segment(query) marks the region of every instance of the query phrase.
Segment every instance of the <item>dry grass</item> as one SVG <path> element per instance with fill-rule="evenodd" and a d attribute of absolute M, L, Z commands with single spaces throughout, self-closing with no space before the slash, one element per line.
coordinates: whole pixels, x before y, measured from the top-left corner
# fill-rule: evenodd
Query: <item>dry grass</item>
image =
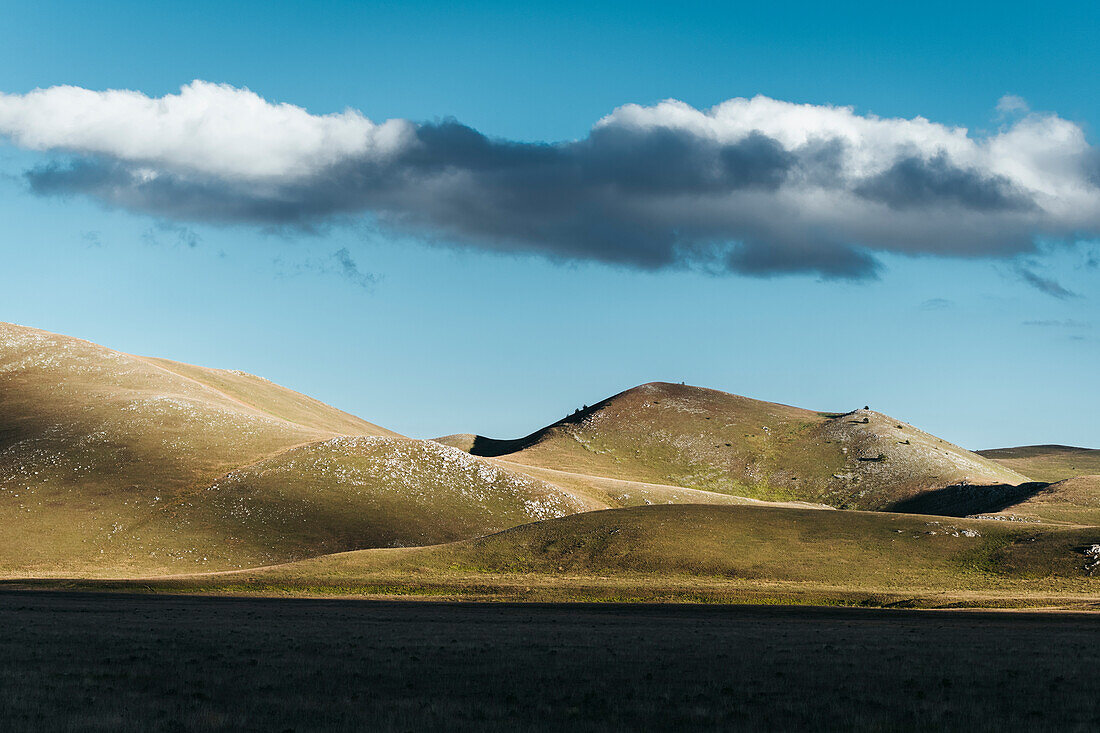
<path fill-rule="evenodd" d="M 81 340 L 0 323 L 0 522 L 10 530 L 0 534 L 0 575 L 140 575 L 255 566 L 361 547 L 434 543 L 485 534 L 525 522 L 595 507 L 545 483 L 501 469 L 456 450 L 405 438 L 252 375 L 129 356 Z"/>
<path fill-rule="evenodd" d="M 654 383 L 626 391 L 518 441 L 497 441 L 471 436 L 450 436 L 442 440 L 481 455 L 502 457 L 513 463 L 626 480 L 672 485 L 768 500 L 822 503 L 843 508 L 882 509 L 919 493 L 965 481 L 980 484 L 1018 484 L 1026 478 L 998 464 L 879 413 L 865 409 L 842 415 L 828 415 L 689 386 Z"/>
<path fill-rule="evenodd" d="M 141 576 L 252 567 L 353 549 L 433 544 L 482 535 L 527 522 L 585 510 L 659 502 L 744 502 L 732 497 L 670 486 L 648 486 L 573 475 L 529 476 L 504 463 L 493 464 L 433 442 L 410 440 L 253 375 L 128 355 L 77 339 L 0 323 L 0 524 L 13 529 L 0 534 L 0 577 Z"/>
<path fill-rule="evenodd" d="M 487 537 L 434 547 L 349 552 L 239 573 L 99 582 L 45 581 L 21 586 L 201 593 L 279 595 L 423 596 L 491 600 L 767 603 L 943 606 L 1080 606 L 1100 603 L 1100 576 L 1085 551 L 1100 543 L 1100 529 L 851 511 L 835 512 L 770 507 L 673 505 L 630 508 L 587 513 L 525 525 Z"/>
<path fill-rule="evenodd" d="M 1023 501 L 1006 508 L 1000 515 L 1015 518 L 1021 518 L 1038 521 L 1083 525 L 1100 526 L 1100 476 L 1083 476 L 1057 482 L 1038 490 Z"/>
<path fill-rule="evenodd" d="M 1082 476 L 1100 474 L 1100 450 L 1054 445 L 1039 445 L 978 451 L 983 456 L 989 458 L 1036 481 L 1051 483 Z"/>

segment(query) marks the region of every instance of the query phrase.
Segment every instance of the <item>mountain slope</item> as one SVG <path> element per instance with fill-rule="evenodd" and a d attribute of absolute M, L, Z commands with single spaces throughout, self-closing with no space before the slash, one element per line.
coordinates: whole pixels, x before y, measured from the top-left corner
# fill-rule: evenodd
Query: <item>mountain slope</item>
<path fill-rule="evenodd" d="M 501 467 L 547 481 L 565 489 L 576 496 L 600 504 L 600 508 L 620 508 L 663 504 L 769 505 L 816 509 L 834 509 L 826 505 L 810 502 L 772 502 L 734 495 L 675 486 L 601 477 L 515 463 L 498 458 L 488 460 Z"/>
<path fill-rule="evenodd" d="M 1027 476 L 1036 481 L 1049 482 L 1056 482 L 1075 477 L 1100 474 L 1100 450 L 1058 445 L 1036 445 L 978 451 L 978 454 Z"/>
<path fill-rule="evenodd" d="M 504 463 L 495 464 L 433 442 L 411 440 L 255 376 L 124 354 L 81 340 L 8 324 L 0 325 L 0 575 L 142 575 L 256 566 L 351 549 L 446 542 L 499 531 L 522 523 L 582 511 L 639 503 L 744 501 L 731 497 L 669 487 L 625 485 L 599 486 L 567 476 L 529 476 Z"/>
<path fill-rule="evenodd" d="M 251 566 L 356 548 L 441 542 L 479 535 L 538 519 L 608 505 L 579 499 L 545 482 L 502 469 L 435 443 L 411 440 L 252 375 L 127 355 L 81 340 L 8 324 L 0 325 L 0 573 L 21 575 L 142 573 Z"/>
<path fill-rule="evenodd" d="M 509 462 L 597 476 L 679 486 L 773 500 L 798 500 L 851 508 L 883 509 L 920 493 L 958 483 L 1015 485 L 1028 480 L 1014 471 L 880 413 L 864 409 L 841 415 L 820 413 L 701 388 L 664 383 L 651 383 L 626 391 L 519 440 L 495 440 L 477 436 L 450 436 L 438 440 L 486 457 L 506 457 Z"/>
<path fill-rule="evenodd" d="M 221 528 L 204 545 L 209 556 L 217 555 L 224 565 L 258 565 L 355 548 L 429 545 L 484 535 L 525 523 L 603 507 L 607 504 L 587 502 L 554 485 L 498 467 L 460 451 L 433 442 L 390 437 L 358 436 L 337 438 L 294 448 L 256 464 L 232 471 L 189 498 L 187 520 Z"/>
<path fill-rule="evenodd" d="M 0 526 L 0 568 L 65 565 L 79 566 L 162 565 L 158 560 L 136 556 L 120 537 L 140 530 L 146 540 L 162 543 L 164 553 L 179 554 L 193 548 L 192 539 L 165 526 L 166 507 L 189 492 L 211 482 L 233 468 L 257 461 L 296 445 L 318 441 L 343 433 L 389 436 L 393 433 L 254 376 L 143 359 L 73 338 L 9 324 L 0 324 Z"/>

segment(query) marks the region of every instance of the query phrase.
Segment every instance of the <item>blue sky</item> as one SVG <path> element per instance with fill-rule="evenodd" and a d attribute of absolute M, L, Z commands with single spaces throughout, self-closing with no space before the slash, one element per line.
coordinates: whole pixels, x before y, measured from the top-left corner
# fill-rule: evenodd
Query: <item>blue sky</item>
<path fill-rule="evenodd" d="M 570 256 L 486 251 L 468 236 L 393 230 L 366 213 L 304 230 L 243 221 L 229 225 L 179 218 L 82 194 L 50 196 L 32 192 L 24 173 L 59 157 L 10 143 L 0 145 L 0 319 L 75 335 L 127 351 L 255 372 L 417 438 L 463 431 L 512 438 L 626 387 L 649 380 L 682 381 L 828 411 L 869 405 L 971 448 L 1050 441 L 1100 447 L 1099 390 L 1100 324 L 1093 233 L 1060 237 L 1025 255 L 992 250 L 979 257 L 945 257 L 892 245 L 877 253 L 877 277 L 831 278 L 815 272 L 717 273 L 676 266 L 655 269 Z M 699 109 L 758 93 L 784 102 L 852 106 L 859 115 L 926 119 L 986 136 L 1006 124 L 997 102 L 1008 93 L 1075 125 L 1096 145 L 1097 8 L 1086 3 L 1036 10 L 1022 3 L 823 6 L 793 3 L 767 8 L 711 4 L 469 4 L 461 9 L 414 3 L 190 3 L 175 10 L 135 3 L 46 3 L 2 3 L 0 92 L 16 95 L 55 85 L 135 90 L 153 98 L 176 93 L 195 78 L 230 85 L 322 115 L 355 108 L 377 123 L 391 118 L 437 123 L 451 117 L 493 138 L 533 142 L 582 140 L 597 121 L 625 103 L 651 106 L 672 97 Z M 1034 287 L 1023 272 L 1064 290 Z"/>

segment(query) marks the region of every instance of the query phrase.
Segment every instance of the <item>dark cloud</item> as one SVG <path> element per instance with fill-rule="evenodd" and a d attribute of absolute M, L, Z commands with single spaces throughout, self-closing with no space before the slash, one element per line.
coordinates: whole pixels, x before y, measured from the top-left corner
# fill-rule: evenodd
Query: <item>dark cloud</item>
<path fill-rule="evenodd" d="M 979 211 L 1013 210 L 1026 212 L 1035 206 L 1003 176 L 993 176 L 955 166 L 942 154 L 930 159 L 910 157 L 898 161 L 888 169 L 857 186 L 856 191 L 866 198 L 884 203 L 895 208 L 915 208 L 946 205 Z"/>
<path fill-rule="evenodd" d="M 881 272 L 874 251 L 1003 257 L 1031 250 L 1035 237 L 1049 230 L 1037 218 L 1034 204 L 1005 178 L 955 166 L 943 154 L 906 156 L 876 175 L 854 181 L 841 170 L 850 145 L 839 139 L 820 136 L 791 149 L 757 131 L 731 143 L 676 127 L 598 125 L 586 139 L 558 144 L 524 143 L 493 139 L 452 120 L 411 127 L 414 139 L 391 155 L 344 158 L 310 175 L 247 181 L 167 168 L 155 169 L 110 158 L 82 157 L 33 169 L 25 175 L 33 191 L 45 195 L 87 194 L 108 204 L 179 222 L 205 222 L 307 230 L 350 217 L 369 216 L 382 227 L 431 239 L 506 252 L 527 252 L 560 259 L 597 261 L 646 269 L 686 267 L 759 276 L 812 272 L 826 278 L 867 279 Z M 1072 293 L 1028 270 L 1019 275 L 1032 285 L 1059 298 Z"/>
<path fill-rule="evenodd" d="M 751 241 L 733 249 L 726 260 L 730 270 L 748 275 L 765 276 L 783 272 L 806 271 L 816 272 L 827 278 L 860 279 L 877 278 L 881 270 L 881 264 L 866 251 L 842 245 L 811 241 L 802 247 L 795 245 L 777 246 Z"/>
<path fill-rule="evenodd" d="M 1067 299 L 1081 297 L 1076 293 L 1069 290 L 1053 279 L 1042 276 L 1025 266 L 1021 265 L 1016 268 L 1015 272 L 1021 280 L 1039 291 L 1056 298 L 1061 299 Z"/>

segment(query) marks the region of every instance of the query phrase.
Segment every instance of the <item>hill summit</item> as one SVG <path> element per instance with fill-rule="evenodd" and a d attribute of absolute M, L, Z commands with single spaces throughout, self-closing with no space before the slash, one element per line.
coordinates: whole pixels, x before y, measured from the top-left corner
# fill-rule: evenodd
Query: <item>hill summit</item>
<path fill-rule="evenodd" d="M 1002 465 L 873 410 L 859 409 L 842 414 L 818 412 L 687 385 L 656 382 L 629 389 L 521 438 L 506 441 L 465 434 L 438 439 L 467 450 L 474 455 L 505 458 L 512 463 L 629 480 L 655 482 L 771 500 L 797 500 L 822 503 L 836 507 L 884 510 L 917 494 L 955 484 L 1014 485 L 1028 481 L 1026 477 Z"/>
<path fill-rule="evenodd" d="M 172 573 L 249 567 L 350 549 L 445 542 L 489 533 L 534 520 L 597 508 L 557 487 L 432 442 L 412 440 L 256 376 L 125 354 L 86 341 L 0 322 L 0 527 L 0 576 Z"/>

